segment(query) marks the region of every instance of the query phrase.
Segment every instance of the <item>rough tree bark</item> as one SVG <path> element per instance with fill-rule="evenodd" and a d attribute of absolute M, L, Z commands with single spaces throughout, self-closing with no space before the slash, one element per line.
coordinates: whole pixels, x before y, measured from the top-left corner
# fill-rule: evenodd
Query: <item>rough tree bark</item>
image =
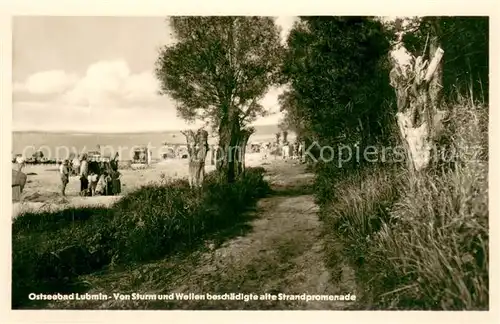
<path fill-rule="evenodd" d="M 211 165 L 215 165 L 215 154 L 216 150 L 214 145 L 212 144 L 210 147 L 210 151 Z"/>
<path fill-rule="evenodd" d="M 236 149 L 237 151 L 235 155 L 236 157 L 236 175 L 238 176 L 244 172 L 246 166 L 245 165 L 246 149 L 248 142 L 249 138 L 255 131 L 255 129 L 251 127 L 252 128 L 245 128 L 241 130 L 240 130 L 237 141 Z"/>
<path fill-rule="evenodd" d="M 19 171 L 13 170 L 12 171 L 12 197 L 13 201 L 19 201 L 21 198 L 21 194 L 24 188 L 27 181 L 27 175 L 24 173 Z"/>
<path fill-rule="evenodd" d="M 288 133 L 287 131 L 283 131 L 282 135 L 283 141 L 283 143 L 287 143 L 288 137 Z"/>
<path fill-rule="evenodd" d="M 229 183 L 234 182 L 236 175 L 234 149 L 236 146 L 240 128 L 238 116 L 230 115 L 228 114 L 226 118 L 222 118 L 219 129 L 219 147 L 217 153 L 217 161 L 216 168 L 219 172 L 222 178 Z"/>
<path fill-rule="evenodd" d="M 408 154 L 408 165 L 410 170 L 419 171 L 426 169 L 430 165 L 432 158 L 432 150 L 436 148 L 436 145 L 442 130 L 442 123 L 447 111 L 440 110 L 442 81 L 442 60 L 444 52 L 440 45 L 437 21 L 433 21 L 432 36 L 429 48 L 430 54 L 432 55 L 430 63 L 424 60 L 423 55 L 412 59 L 409 65 L 403 66 L 396 62 L 390 74 L 391 86 L 395 87 L 397 99 L 397 112 L 396 116 L 399 129 Z M 403 50 L 407 52 L 401 44 L 395 50 Z"/>
<path fill-rule="evenodd" d="M 191 130 L 183 131 L 182 133 L 186 138 L 188 148 L 189 160 L 189 176 L 188 178 L 190 187 L 201 187 L 204 180 L 205 174 L 205 162 L 208 151 L 208 132 L 200 128 L 196 133 Z"/>

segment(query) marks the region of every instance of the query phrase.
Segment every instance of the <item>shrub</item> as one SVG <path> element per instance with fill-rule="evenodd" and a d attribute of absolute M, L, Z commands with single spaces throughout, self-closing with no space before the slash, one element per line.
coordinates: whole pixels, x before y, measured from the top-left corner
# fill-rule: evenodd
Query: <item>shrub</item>
<path fill-rule="evenodd" d="M 455 170 L 436 176 L 424 175 L 403 187 L 406 194 L 394 207 L 392 213 L 398 223 L 392 227 L 386 223 L 374 239 L 370 251 L 372 258 L 372 278 L 375 291 L 386 295 L 378 303 L 393 307 L 439 309 L 474 309 L 487 308 L 488 302 L 488 208 L 486 195 L 475 188 L 479 183 L 478 178 L 461 170 Z"/>
<path fill-rule="evenodd" d="M 19 215 L 13 224 L 12 253 L 12 289 L 13 307 L 18 307 L 25 303 L 28 292 L 60 292 L 79 275 L 98 270 L 107 265 L 122 264 L 146 261 L 157 258 L 184 247 L 193 247 L 206 237 L 244 220 L 243 212 L 268 191 L 269 187 L 263 179 L 264 168 L 248 169 L 234 184 L 221 183 L 216 174 L 208 174 L 202 190 L 191 190 L 186 181 L 182 180 L 170 182 L 166 184 L 149 184 L 125 196 L 110 208 L 73 208 L 53 213 L 44 213 L 37 218 L 33 213 Z"/>
<path fill-rule="evenodd" d="M 318 194 L 322 205 L 322 216 L 327 226 L 335 231 L 344 242 L 344 256 L 357 267 L 357 278 L 365 293 L 371 307 L 385 309 L 488 309 L 488 229 L 487 134 L 485 126 L 487 109 L 463 103 L 452 109 L 450 130 L 451 148 L 460 153 L 459 158 L 453 160 L 451 167 L 414 174 L 386 167 L 351 172 L 326 189 L 328 173 L 320 173 Z M 471 146 L 478 154 L 470 150 Z"/>
<path fill-rule="evenodd" d="M 48 216 L 44 219 L 49 222 L 53 220 L 57 223 L 57 228 L 53 227 L 46 223 L 40 222 L 37 227 L 31 226 L 24 228 L 16 227 L 12 234 L 12 296 L 13 307 L 17 307 L 25 302 L 29 292 L 63 292 L 66 286 L 74 280 L 78 275 L 87 273 L 103 267 L 111 261 L 111 246 L 113 230 L 110 225 L 111 223 L 112 211 L 103 214 L 101 209 L 94 209 L 98 212 L 93 217 L 86 214 L 90 209 L 82 208 L 82 213 L 86 217 L 75 217 L 75 221 L 64 223 L 67 212 L 58 212 L 52 216 Z M 76 209 L 71 212 L 79 213 Z M 31 217 L 31 213 L 25 216 Z M 24 217 L 24 214 L 17 217 Z"/>
<path fill-rule="evenodd" d="M 112 226 L 115 230 L 114 239 L 116 243 L 114 261 L 119 262 L 148 260 L 159 256 L 166 252 L 172 245 L 186 239 L 190 241 L 193 228 L 194 213 L 200 203 L 196 191 L 192 191 L 184 180 L 165 186 L 153 184 L 139 189 L 120 200 L 114 207 L 118 216 L 113 219 Z"/>
<path fill-rule="evenodd" d="M 390 222 L 390 209 L 399 196 L 399 188 L 395 185 L 399 175 L 397 169 L 379 167 L 372 169 L 368 168 L 352 171 L 348 175 L 340 176 L 330 183 L 329 190 L 326 189 L 325 176 L 316 184 L 322 187 L 321 205 L 322 209 L 321 217 L 328 228 L 336 233 L 336 239 L 340 239 L 345 244 L 344 256 L 359 266 L 364 265 L 371 238 L 381 227 L 383 222 Z"/>
<path fill-rule="evenodd" d="M 80 208 L 71 207 L 55 212 L 27 212 L 14 219 L 12 227 L 13 233 L 19 233 L 24 232 L 28 233 L 33 232 L 38 232 L 55 231 L 77 222 L 85 221 L 96 215 L 102 215 L 109 218 L 113 211 L 107 208 L 97 207 L 78 207 Z"/>
<path fill-rule="evenodd" d="M 429 309 L 488 309 L 488 200 L 487 163 L 485 151 L 487 151 L 487 133 L 485 127 L 487 109 L 463 103 L 454 107 L 452 118 L 452 146 L 461 152 L 452 169 L 423 173 L 416 177 L 408 177 L 401 189 L 405 194 L 393 208 L 391 213 L 397 221 L 396 226 L 385 225 L 373 242 L 371 253 L 375 257 L 372 266 L 376 269 L 373 284 L 378 285 L 373 288 L 379 292 L 385 291 L 386 298 L 380 300 L 380 304 L 403 308 L 421 307 Z M 388 282 L 388 277 L 398 278 L 397 282 Z M 480 154 L 472 154 L 471 146 Z"/>

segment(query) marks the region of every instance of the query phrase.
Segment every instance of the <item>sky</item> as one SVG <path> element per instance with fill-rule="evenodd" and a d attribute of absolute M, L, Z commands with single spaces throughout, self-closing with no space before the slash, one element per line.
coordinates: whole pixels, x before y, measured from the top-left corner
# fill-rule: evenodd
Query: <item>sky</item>
<path fill-rule="evenodd" d="M 173 40 L 165 17 L 71 17 L 53 16 L 21 17 L 13 17 L 13 131 L 62 131 L 107 132 L 160 131 L 193 127 L 177 117 L 176 104 L 170 97 L 157 95 L 159 84 L 154 75 L 154 66 L 160 46 L 171 44 Z M 272 114 L 256 121 L 255 125 L 276 124 L 281 117 L 276 98 L 283 90 L 273 88 L 261 102 Z M 285 39 L 296 18 L 292 17 L 277 17 L 276 22 L 282 29 L 282 38 Z"/>

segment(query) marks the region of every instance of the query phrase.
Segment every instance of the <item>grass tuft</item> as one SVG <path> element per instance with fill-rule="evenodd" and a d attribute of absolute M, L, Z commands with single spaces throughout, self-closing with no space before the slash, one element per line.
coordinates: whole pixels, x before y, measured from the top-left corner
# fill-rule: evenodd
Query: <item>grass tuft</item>
<path fill-rule="evenodd" d="M 448 143 L 454 158 L 448 165 L 415 174 L 388 166 L 371 167 L 361 171 L 354 171 L 340 178 L 326 172 L 318 172 L 317 193 L 326 227 L 336 233 L 343 243 L 342 257 L 354 265 L 358 283 L 366 293 L 365 308 L 384 309 L 406 309 L 481 310 L 488 309 L 489 298 L 488 259 L 488 191 L 487 108 L 462 100 L 452 108 L 448 128 Z"/>
<path fill-rule="evenodd" d="M 269 186 L 263 179 L 265 170 L 261 168 L 248 168 L 236 182 L 230 185 L 218 181 L 219 177 L 214 174 L 209 174 L 204 184 L 204 188 L 191 190 L 186 181 L 163 181 L 145 186 L 127 195 L 109 208 L 72 208 L 52 213 L 35 214 L 29 213 L 18 215 L 13 224 L 12 251 L 12 303 L 14 308 L 25 306 L 28 302 L 28 293 L 38 293 L 63 292 L 67 289 L 74 289 L 74 284 L 78 276 L 94 272 L 104 268 L 120 267 L 160 258 L 176 251 L 195 248 L 206 238 L 223 232 L 228 228 L 245 220 L 245 211 L 261 197 L 269 193 Z"/>

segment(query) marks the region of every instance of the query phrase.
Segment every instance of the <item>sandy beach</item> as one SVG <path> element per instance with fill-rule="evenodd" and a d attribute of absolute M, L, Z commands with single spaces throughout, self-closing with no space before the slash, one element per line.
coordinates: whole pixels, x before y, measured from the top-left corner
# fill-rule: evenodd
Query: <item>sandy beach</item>
<path fill-rule="evenodd" d="M 79 196 L 80 181 L 76 175 L 71 177 L 66 189 L 66 197 L 62 197 L 60 193 L 60 182 L 56 165 L 26 165 L 22 170 L 28 177 L 26 185 L 21 196 L 21 201 L 13 203 L 12 217 L 14 218 L 21 213 L 28 211 L 57 210 L 69 207 L 92 206 L 110 206 L 119 199 L 123 195 L 131 192 L 147 184 L 160 182 L 162 178 L 171 179 L 187 178 L 188 174 L 188 163 L 187 159 L 171 159 L 152 164 L 146 168 L 128 169 L 121 169 L 122 194 L 117 196 L 106 196 L 84 197 Z M 260 153 L 248 153 L 246 159 L 246 166 L 256 166 L 260 165 L 264 162 Z M 214 171 L 215 167 L 208 160 L 205 168 L 206 172 Z M 17 167 L 13 164 L 13 168 Z"/>

